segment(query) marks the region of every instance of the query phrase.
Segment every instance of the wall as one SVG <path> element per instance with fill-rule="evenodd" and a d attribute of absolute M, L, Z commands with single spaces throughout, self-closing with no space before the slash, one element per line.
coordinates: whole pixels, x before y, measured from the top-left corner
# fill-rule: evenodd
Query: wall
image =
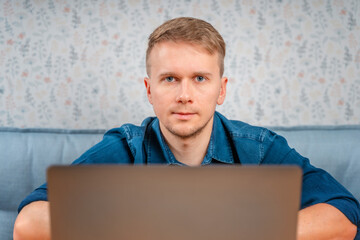
<path fill-rule="evenodd" d="M 221 1 L 193 0 L 143 0 L 131 1 L 91 0 L 87 1 L 57 0 L 25 0 L 19 1 L 1 0 L 0 8 L 0 126 L 21 127 L 88 128 L 110 128 L 126 122 L 140 123 L 143 118 L 154 114 L 147 100 L 142 80 L 145 75 L 144 58 L 147 38 L 154 28 L 166 20 L 178 16 L 194 16 L 208 21 L 214 25 L 223 36 L 227 44 L 226 70 L 225 75 L 229 77 L 228 94 L 225 104 L 217 109 L 228 117 L 262 125 L 327 125 L 360 124 L 360 0 L 305 0 L 301 1 L 281 0 L 225 0 Z"/>

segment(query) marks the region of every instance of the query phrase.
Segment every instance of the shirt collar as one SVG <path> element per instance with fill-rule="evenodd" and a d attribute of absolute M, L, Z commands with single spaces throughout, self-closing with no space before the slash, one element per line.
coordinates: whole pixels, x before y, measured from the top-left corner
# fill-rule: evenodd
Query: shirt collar
<path fill-rule="evenodd" d="M 231 144 L 229 137 L 227 134 L 227 132 L 222 123 L 218 113 L 216 111 L 214 115 L 213 128 L 209 144 L 207 151 L 207 153 L 202 164 L 204 165 L 207 164 L 213 163 L 213 159 L 219 162 L 230 164 L 234 164 L 234 159 L 232 151 Z"/>
<path fill-rule="evenodd" d="M 214 117 L 212 133 L 210 139 L 206 155 L 201 165 L 205 165 L 213 163 L 216 161 L 222 163 L 233 164 L 234 162 L 230 140 L 222 123 L 219 117 L 217 112 L 215 112 Z M 176 159 L 165 141 L 165 140 L 161 133 L 159 124 L 159 120 L 156 118 L 152 122 L 148 129 L 148 138 L 145 144 L 145 147 L 147 156 L 147 160 L 149 164 L 158 164 L 181 165 L 185 165 L 177 160 Z"/>
<path fill-rule="evenodd" d="M 158 118 L 155 118 L 150 124 L 148 128 L 147 135 L 147 140 L 145 144 L 146 153 L 147 157 L 147 163 L 150 164 L 163 164 L 174 165 L 176 164 L 181 165 L 181 163 L 176 160 L 170 149 L 165 141 L 165 140 L 160 130 L 159 122 Z"/>

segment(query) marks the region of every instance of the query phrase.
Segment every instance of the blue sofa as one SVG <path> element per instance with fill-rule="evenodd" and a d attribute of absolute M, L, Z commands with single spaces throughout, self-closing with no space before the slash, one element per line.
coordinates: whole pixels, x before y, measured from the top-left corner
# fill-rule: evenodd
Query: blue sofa
<path fill-rule="evenodd" d="M 17 208 L 22 199 L 34 189 L 46 180 L 46 168 L 53 164 L 69 164 L 86 150 L 101 140 L 105 130 L 69 130 L 47 129 L 28 129 L 0 128 L 0 240 L 12 239 L 13 224 L 17 215 Z M 290 146 L 294 148 L 300 153 L 310 159 L 313 165 L 323 168 L 332 174 L 335 178 L 352 192 L 356 198 L 360 201 L 360 126 L 308 127 L 270 128 L 287 139 Z"/>

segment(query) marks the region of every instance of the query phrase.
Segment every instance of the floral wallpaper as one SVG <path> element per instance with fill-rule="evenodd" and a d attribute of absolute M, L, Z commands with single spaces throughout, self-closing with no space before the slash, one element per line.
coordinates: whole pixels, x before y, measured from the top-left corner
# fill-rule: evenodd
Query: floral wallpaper
<path fill-rule="evenodd" d="M 18 127 L 73 128 L 107 129 L 129 122 L 138 124 L 147 116 L 155 114 L 147 100 L 143 79 L 145 72 L 145 53 L 148 35 L 165 20 L 180 16 L 191 16 L 203 19 L 213 24 L 223 36 L 227 44 L 227 54 L 225 62 L 225 74 L 229 79 L 227 97 L 224 104 L 217 109 L 228 117 L 259 125 L 327 125 L 360 124 L 360 0 L 201 0 L 87 0 L 0 0 L 0 126 Z"/>

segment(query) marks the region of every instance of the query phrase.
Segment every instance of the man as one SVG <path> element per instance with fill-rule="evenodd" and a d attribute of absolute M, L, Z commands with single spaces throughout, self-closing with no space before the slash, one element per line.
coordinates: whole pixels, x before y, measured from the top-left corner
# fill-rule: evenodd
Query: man
<path fill-rule="evenodd" d="M 309 161 L 301 156 L 294 150 L 289 148 L 285 139 L 266 129 L 251 126 L 238 121 L 231 121 L 215 111 L 216 105 L 223 104 L 226 94 L 227 78 L 222 76 L 224 69 L 225 44 L 220 34 L 207 22 L 192 18 L 178 18 L 166 22 L 155 30 L 150 36 L 146 58 L 146 65 L 148 77 L 144 79 L 148 100 L 152 104 L 157 118 L 146 118 L 141 127 L 128 124 L 106 133 L 103 140 L 81 156 L 74 164 L 116 163 L 121 164 L 170 164 L 194 166 L 219 163 L 228 164 L 293 164 L 301 166 L 304 172 L 301 205 L 298 218 L 298 239 L 354 239 L 359 225 L 359 205 L 355 198 L 326 172 L 310 165 Z M 46 183 L 28 196 L 19 206 L 19 214 L 14 227 L 14 239 L 48 239 L 50 233 Z"/>

